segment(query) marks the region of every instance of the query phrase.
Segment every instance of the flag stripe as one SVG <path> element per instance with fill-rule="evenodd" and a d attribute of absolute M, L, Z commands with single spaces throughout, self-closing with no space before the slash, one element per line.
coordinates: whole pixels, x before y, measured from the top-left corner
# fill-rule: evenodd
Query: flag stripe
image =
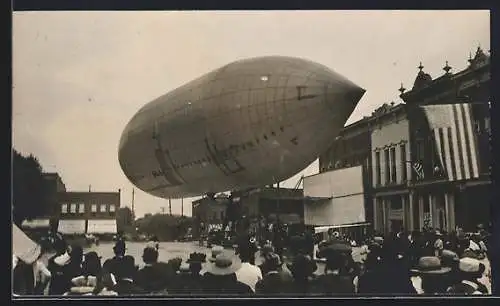
<path fill-rule="evenodd" d="M 474 131 L 473 132 L 472 125 L 472 117 L 473 119 L 472 111 L 472 107 L 470 104 L 466 104 L 465 107 L 466 111 L 465 124 L 466 129 L 467 129 L 470 141 L 469 142 L 471 146 L 470 148 L 471 154 L 471 158 L 473 173 L 472 177 L 477 178 L 479 177 L 478 153 L 477 150 L 478 147 L 477 142 Z"/>
<path fill-rule="evenodd" d="M 452 175 L 453 175 L 452 157 L 450 145 L 449 140 L 449 136 L 448 129 L 446 128 L 441 128 L 442 134 L 442 140 L 444 144 L 444 158 L 446 162 L 446 174 L 448 178 L 449 179 L 453 179 Z"/>
<path fill-rule="evenodd" d="M 441 164 L 440 167 L 442 174 L 446 175 L 448 172 L 448 170 L 446 166 L 446 159 L 445 159 L 448 154 L 445 151 L 444 137 L 442 128 L 439 128 L 438 131 L 438 137 L 437 142 L 439 147 Z"/>
<path fill-rule="evenodd" d="M 466 127 L 466 117 L 467 117 L 465 108 L 463 104 L 460 104 L 460 107 L 462 115 L 462 125 L 465 138 L 465 156 L 467 156 L 467 169 L 469 174 L 468 178 L 474 177 L 474 171 L 472 167 L 473 162 L 472 161 L 472 156 L 470 140 L 471 140 L 470 136 Z"/>
<path fill-rule="evenodd" d="M 464 126 L 463 115 L 462 111 L 461 104 L 455 104 L 454 107 L 456 111 L 457 115 L 457 120 L 455 123 L 457 127 L 458 125 L 458 132 L 459 138 L 458 138 L 461 157 L 462 167 L 462 175 L 464 179 L 468 179 L 470 178 L 470 174 L 468 164 L 468 159 L 466 147 L 466 139 L 464 131 Z"/>
<path fill-rule="evenodd" d="M 461 147 L 461 143 L 460 138 L 458 125 L 459 125 L 457 110 L 455 106 L 456 105 L 451 105 L 451 107 L 453 115 L 453 124 L 452 132 L 453 138 L 452 136 L 454 148 L 456 160 L 456 166 L 457 176 L 456 178 L 461 181 L 464 177 L 464 172 L 463 159 Z"/>
<path fill-rule="evenodd" d="M 448 142 L 450 150 L 451 161 L 452 175 L 449 179 L 451 180 L 455 180 L 457 177 L 457 171 L 455 155 L 455 151 L 453 137 L 453 131 L 451 127 L 449 127 L 447 128 L 448 134 Z"/>

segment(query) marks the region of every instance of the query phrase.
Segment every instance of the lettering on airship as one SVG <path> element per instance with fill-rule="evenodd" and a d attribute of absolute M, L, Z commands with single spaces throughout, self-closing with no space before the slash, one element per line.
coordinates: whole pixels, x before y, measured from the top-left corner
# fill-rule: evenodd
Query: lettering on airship
<path fill-rule="evenodd" d="M 311 99 L 317 97 L 318 95 L 311 94 L 307 95 L 305 94 L 305 90 L 308 88 L 305 86 L 296 86 L 297 90 L 297 99 L 300 100 Z"/>
<path fill-rule="evenodd" d="M 295 145 L 298 145 L 298 137 L 297 136 L 293 138 L 289 141 Z"/>
<path fill-rule="evenodd" d="M 235 156 L 231 156 L 229 150 L 219 150 L 215 144 L 210 145 L 207 138 L 204 139 L 207 151 L 209 154 L 211 159 L 218 168 L 226 175 L 234 174 L 246 170 L 236 158 Z M 234 151 L 234 144 L 232 149 Z"/>
<path fill-rule="evenodd" d="M 160 135 L 158 129 L 157 122 L 155 122 L 153 132 L 153 138 L 156 142 L 156 147 L 154 151 L 154 154 L 158 163 L 160 167 L 161 171 L 155 171 L 152 173 L 153 177 L 163 176 L 168 185 L 175 186 L 182 185 L 184 180 L 181 175 L 177 172 L 168 150 L 163 148 L 161 142 Z"/>

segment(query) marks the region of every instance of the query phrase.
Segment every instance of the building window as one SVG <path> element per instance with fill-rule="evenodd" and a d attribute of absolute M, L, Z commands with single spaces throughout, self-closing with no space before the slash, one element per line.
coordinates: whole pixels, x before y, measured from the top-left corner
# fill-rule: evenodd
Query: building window
<path fill-rule="evenodd" d="M 62 204 L 61 207 L 61 213 L 64 214 L 68 213 L 68 204 Z"/>
<path fill-rule="evenodd" d="M 395 147 L 393 147 L 390 149 L 391 169 L 391 182 L 395 183 L 397 181 L 396 168 L 397 170 L 396 163 L 396 151 Z"/>
<path fill-rule="evenodd" d="M 385 182 L 387 185 L 390 181 L 390 162 L 389 149 L 385 149 L 384 151 L 385 169 Z"/>
<path fill-rule="evenodd" d="M 79 211 L 80 214 L 84 214 L 85 210 L 85 205 L 84 203 L 80 203 L 78 207 Z"/>
<path fill-rule="evenodd" d="M 115 205 L 111 204 L 109 207 L 109 211 L 111 212 L 115 212 Z"/>
<path fill-rule="evenodd" d="M 75 214 L 76 214 L 77 210 L 77 204 L 73 203 L 70 205 L 70 213 Z"/>
<path fill-rule="evenodd" d="M 400 146 L 401 160 L 401 173 L 402 181 L 405 182 L 407 181 L 407 167 L 406 150 L 406 146 L 405 144 L 401 144 Z"/>
<path fill-rule="evenodd" d="M 92 204 L 91 207 L 91 211 L 92 213 L 96 213 L 97 211 L 97 204 Z"/>
<path fill-rule="evenodd" d="M 104 204 L 101 204 L 100 207 L 100 212 L 106 212 L 106 206 L 108 205 Z"/>
<path fill-rule="evenodd" d="M 381 184 L 381 167 L 380 152 L 375 152 L 375 153 L 376 175 L 375 182 L 377 186 Z"/>

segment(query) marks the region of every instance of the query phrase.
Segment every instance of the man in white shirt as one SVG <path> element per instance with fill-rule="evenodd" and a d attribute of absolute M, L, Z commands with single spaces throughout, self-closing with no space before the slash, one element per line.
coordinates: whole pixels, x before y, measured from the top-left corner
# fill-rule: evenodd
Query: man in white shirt
<path fill-rule="evenodd" d="M 248 243 L 242 242 L 238 245 L 238 254 L 241 260 L 242 264 L 240 268 L 236 272 L 237 280 L 247 285 L 255 292 L 255 288 L 258 281 L 262 280 L 262 275 L 261 270 L 257 265 L 250 264 L 251 258 L 255 256 L 255 254 L 251 254 L 253 251 L 250 244 L 250 241 L 246 242 Z"/>

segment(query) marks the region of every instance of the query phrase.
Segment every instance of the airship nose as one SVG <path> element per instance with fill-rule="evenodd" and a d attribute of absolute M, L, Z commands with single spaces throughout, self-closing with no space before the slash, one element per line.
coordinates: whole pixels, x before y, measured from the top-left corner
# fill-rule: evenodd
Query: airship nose
<path fill-rule="evenodd" d="M 345 121 L 350 116 L 365 93 L 366 90 L 355 84 L 349 81 L 347 81 L 340 85 L 338 83 L 328 86 L 326 94 L 327 98 L 326 102 L 328 106 L 336 115 L 340 115 Z"/>

